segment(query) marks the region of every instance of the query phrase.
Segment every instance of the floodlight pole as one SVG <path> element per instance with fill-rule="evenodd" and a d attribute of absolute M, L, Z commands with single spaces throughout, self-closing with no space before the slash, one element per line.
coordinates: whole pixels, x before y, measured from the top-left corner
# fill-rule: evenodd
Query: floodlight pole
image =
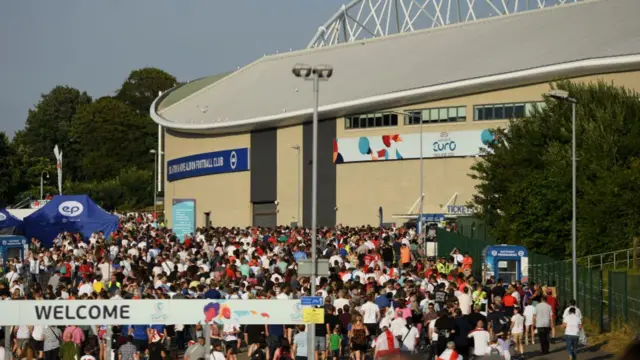
<path fill-rule="evenodd" d="M 40 200 L 42 200 L 44 199 L 43 190 L 43 184 L 44 174 L 46 174 L 48 180 L 49 176 L 49 174 L 47 170 L 41 172 L 40 183 Z"/>
<path fill-rule="evenodd" d="M 572 110 L 572 277 L 573 283 L 572 289 L 573 299 L 577 301 L 577 260 L 577 246 L 576 225 L 577 221 L 576 216 L 577 211 L 576 200 L 576 190 L 577 186 L 576 175 L 577 171 L 576 160 L 576 102 L 574 98 L 571 102 Z"/>
<path fill-rule="evenodd" d="M 553 90 L 547 93 L 548 96 L 559 101 L 563 101 L 571 103 L 572 111 L 572 295 L 573 299 L 577 301 L 578 297 L 577 284 L 577 232 L 576 228 L 577 218 L 577 194 L 577 168 L 576 145 L 576 110 L 577 100 L 571 97 L 567 91 L 561 90 Z"/>
<path fill-rule="evenodd" d="M 157 201 L 157 181 L 158 159 L 158 152 L 153 149 L 149 151 L 150 153 L 154 154 L 154 173 L 153 182 L 154 186 L 153 191 L 153 208 L 154 214 L 153 212 L 154 220 L 158 219 L 157 218 L 157 211 L 156 207 Z"/>
<path fill-rule="evenodd" d="M 310 278 L 310 296 L 315 296 L 316 292 L 317 264 L 317 201 L 317 153 L 318 131 L 318 118 L 319 96 L 319 71 L 313 71 L 313 83 L 314 103 L 312 127 L 313 138 L 312 145 L 312 198 L 311 221 L 312 233 L 311 244 L 312 274 Z M 315 359 L 315 324 L 309 324 L 307 331 L 308 340 L 307 343 L 307 360 Z"/>

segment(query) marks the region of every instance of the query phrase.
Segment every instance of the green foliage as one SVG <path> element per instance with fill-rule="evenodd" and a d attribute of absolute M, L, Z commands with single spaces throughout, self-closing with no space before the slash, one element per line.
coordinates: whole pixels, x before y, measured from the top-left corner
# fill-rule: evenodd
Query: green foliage
<path fill-rule="evenodd" d="M 473 200 L 481 217 L 490 225 L 493 235 L 501 242 L 524 245 L 539 253 L 561 258 L 571 253 L 571 198 L 571 104 L 547 98 L 545 108 L 534 112 L 530 117 L 510 122 L 508 131 L 496 129 L 497 140 L 486 157 L 473 166 L 471 177 L 478 180 L 477 193 Z M 640 209 L 640 136 L 640 102 L 636 93 L 604 83 L 588 84 L 561 82 L 555 85 L 578 100 L 576 128 L 577 146 L 577 227 L 579 256 L 630 247 L 632 236 L 638 235 L 640 220 L 636 215 Z"/>
<path fill-rule="evenodd" d="M 16 147 L 20 148 L 20 153 L 35 157 L 45 158 L 55 161 L 53 149 L 56 144 L 65 152 L 64 156 L 66 175 L 71 178 L 75 178 L 77 167 L 77 158 L 73 152 L 68 151 L 72 146 L 73 140 L 70 135 L 73 127 L 72 119 L 79 107 L 91 103 L 92 99 L 87 93 L 68 86 L 57 86 L 48 93 L 41 95 L 41 99 L 34 109 L 29 110 L 24 129 L 16 133 L 14 140 Z"/>
<path fill-rule="evenodd" d="M 45 170 L 50 176 L 44 180 L 44 193 L 58 194 L 57 177 L 53 148 L 57 144 L 63 153 L 63 173 L 64 177 L 63 194 L 88 194 L 105 209 L 124 208 L 134 210 L 151 205 L 153 194 L 152 174 L 154 157 L 148 151 L 156 147 L 157 127 L 148 116 L 149 107 L 160 91 L 168 90 L 177 84 L 175 77 L 159 69 L 145 68 L 132 71 L 114 97 L 104 97 L 95 101 L 85 92 L 66 86 L 57 86 L 48 93 L 42 95 L 40 101 L 29 111 L 24 129 L 17 132 L 12 142 L 0 132 L 0 203 L 13 204 L 27 197 L 40 198 L 40 176 Z"/>
<path fill-rule="evenodd" d="M 112 177 L 122 169 L 128 166 L 137 166 L 153 168 L 153 158 L 148 151 L 154 147 L 155 132 L 150 119 L 137 113 L 135 110 L 114 98 L 110 97 L 103 97 L 92 103 L 79 108 L 77 113 L 73 120 L 74 126 L 72 134 L 77 145 L 77 149 L 82 153 L 81 168 L 82 179 L 99 180 Z"/>
<path fill-rule="evenodd" d="M 153 204 L 153 175 L 151 171 L 144 170 L 140 170 L 134 167 L 122 169 L 117 177 L 101 181 L 85 182 L 69 182 L 65 183 L 65 194 L 87 194 L 106 210 L 111 211 L 116 209 L 123 210 L 131 210 L 140 209 Z"/>
<path fill-rule="evenodd" d="M 157 68 L 144 68 L 132 71 L 121 87 L 117 92 L 116 97 L 119 100 L 135 109 L 139 114 L 149 114 L 150 107 L 153 101 L 158 95 L 160 91 L 166 91 L 177 85 L 177 81 L 175 77 Z"/>

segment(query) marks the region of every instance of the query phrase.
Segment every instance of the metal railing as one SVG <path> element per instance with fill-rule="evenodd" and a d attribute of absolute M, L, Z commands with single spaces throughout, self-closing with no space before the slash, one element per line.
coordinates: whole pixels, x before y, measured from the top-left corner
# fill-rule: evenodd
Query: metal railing
<path fill-rule="evenodd" d="M 636 256 L 640 257 L 640 247 L 637 247 L 610 252 L 586 256 L 577 259 L 578 264 L 590 268 L 596 268 L 602 270 L 617 270 L 630 269 L 634 268 L 634 249 L 636 252 Z M 563 261 L 569 263 L 571 263 L 571 259 Z M 640 259 L 638 261 L 640 264 Z"/>

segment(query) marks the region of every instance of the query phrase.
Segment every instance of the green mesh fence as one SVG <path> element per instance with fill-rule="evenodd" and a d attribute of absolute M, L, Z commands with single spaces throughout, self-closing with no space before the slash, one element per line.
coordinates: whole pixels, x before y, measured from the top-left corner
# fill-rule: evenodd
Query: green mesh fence
<path fill-rule="evenodd" d="M 570 261 L 559 261 L 548 256 L 537 254 L 529 250 L 529 270 L 528 274 L 529 282 L 555 287 L 557 292 L 557 300 L 561 311 L 568 306 L 569 302 L 573 297 L 572 267 Z M 463 234 L 453 233 L 439 229 L 437 233 L 438 237 L 438 248 L 437 255 L 447 257 L 455 247 L 462 252 L 468 252 L 474 261 L 472 269 L 475 276 L 480 276 L 482 272 L 483 251 L 485 247 L 497 244 L 487 234 L 485 229 L 471 222 L 463 225 L 462 230 Z M 604 313 L 606 309 L 604 305 L 603 280 L 601 269 L 592 269 L 582 266 L 578 266 L 577 281 L 577 294 L 576 301 L 584 316 L 597 324 L 602 332 L 604 328 Z M 627 298 L 629 314 L 636 314 L 640 319 L 640 276 L 634 276 L 632 280 L 630 276 L 627 288 L 637 289 L 636 296 L 637 301 L 632 301 L 633 296 Z M 630 283 L 634 282 L 634 288 Z M 631 310 L 636 309 L 635 313 Z"/>

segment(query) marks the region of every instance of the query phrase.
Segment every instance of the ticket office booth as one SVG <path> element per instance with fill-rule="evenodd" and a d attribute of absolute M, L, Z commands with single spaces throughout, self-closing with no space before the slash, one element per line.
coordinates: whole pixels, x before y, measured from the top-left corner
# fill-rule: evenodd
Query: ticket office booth
<path fill-rule="evenodd" d="M 493 276 L 497 279 L 500 278 L 507 284 L 517 280 L 525 282 L 528 282 L 528 252 L 526 248 L 522 246 L 506 245 L 496 245 L 494 246 L 489 246 L 484 250 L 485 278 Z"/>
<path fill-rule="evenodd" d="M 24 260 L 29 248 L 29 241 L 25 237 L 16 235 L 7 235 L 5 236 L 0 236 L 0 257 L 5 273 L 8 269 L 7 268 L 8 260 L 15 258 L 17 258 L 22 262 Z"/>

